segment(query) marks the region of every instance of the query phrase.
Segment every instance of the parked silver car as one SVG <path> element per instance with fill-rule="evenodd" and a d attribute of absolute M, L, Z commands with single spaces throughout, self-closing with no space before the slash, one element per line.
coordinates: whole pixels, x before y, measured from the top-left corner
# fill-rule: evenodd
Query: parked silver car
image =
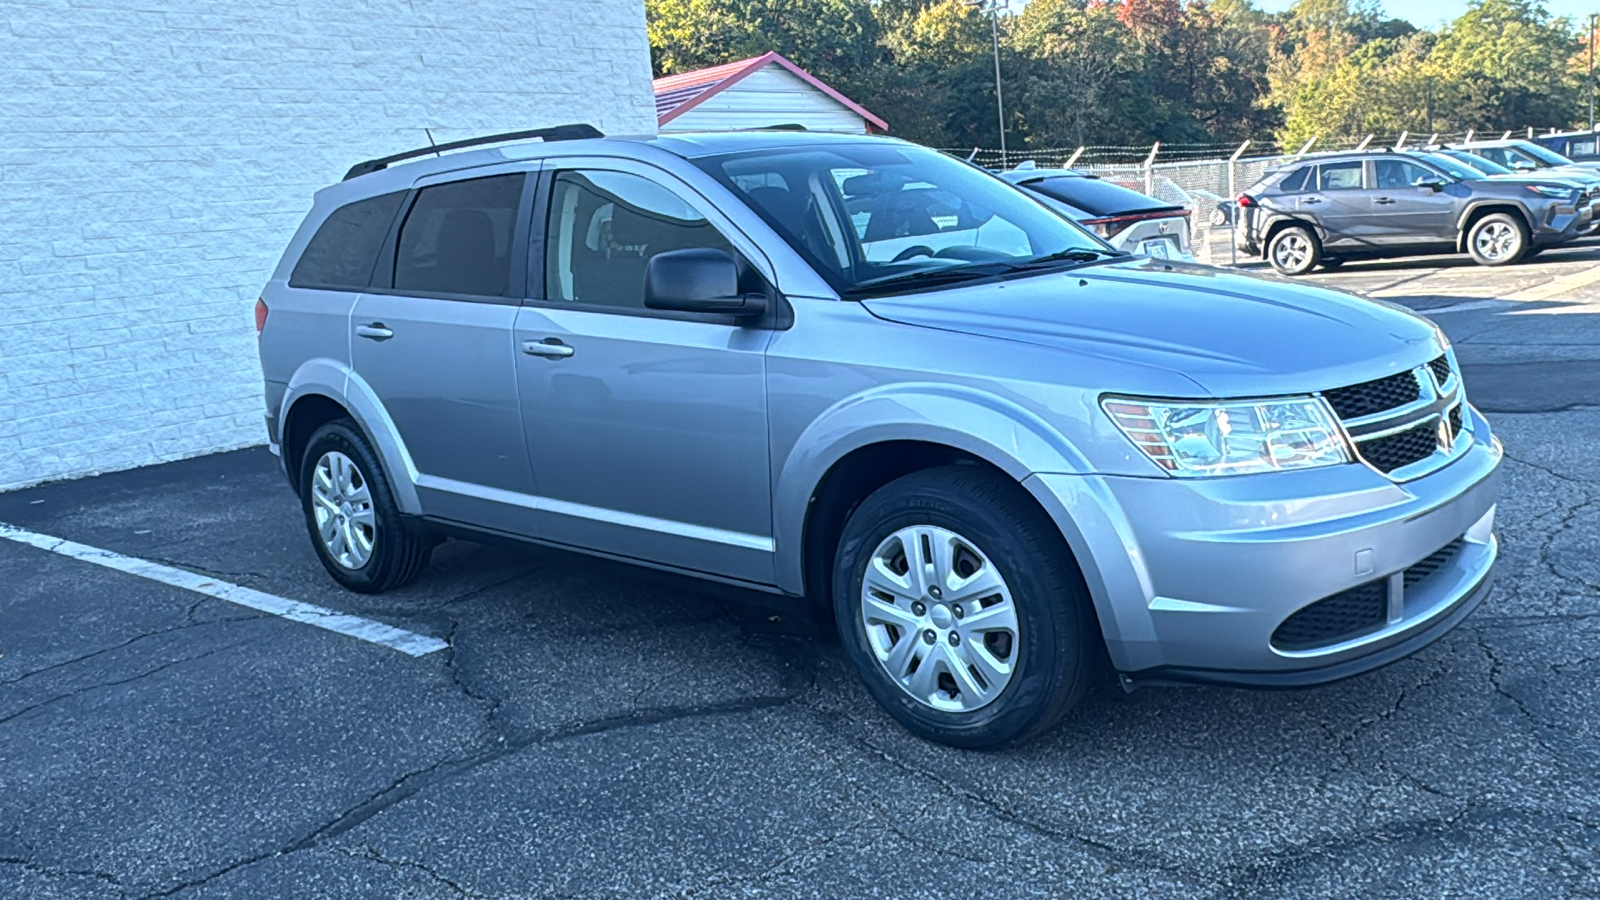
<path fill-rule="evenodd" d="M 1435 325 L 1402 309 L 1340 293 L 1183 263 L 1125 256 L 997 178 L 934 151 L 886 138 L 771 132 L 623 139 L 571 125 L 498 146 L 428 148 L 356 165 L 346 180 L 322 190 L 265 288 L 257 311 L 271 443 L 301 500 L 314 549 L 336 581 L 357 592 L 389 590 L 418 576 L 441 535 L 509 536 L 782 594 L 828 612 L 871 694 L 904 726 L 932 740 L 976 748 L 1016 742 L 1061 719 L 1106 654 L 1126 685 L 1176 681 L 1301 686 L 1354 675 L 1411 653 L 1460 623 L 1490 590 L 1500 444 L 1467 400 L 1453 353 Z"/>

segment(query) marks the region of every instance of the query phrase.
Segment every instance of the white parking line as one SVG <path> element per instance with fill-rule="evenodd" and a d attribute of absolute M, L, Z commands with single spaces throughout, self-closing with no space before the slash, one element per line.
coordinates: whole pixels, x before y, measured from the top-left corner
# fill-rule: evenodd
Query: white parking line
<path fill-rule="evenodd" d="M 201 594 L 390 648 L 418 658 L 449 646 L 444 640 L 411 632 L 368 619 L 273 595 L 183 570 L 0 523 L 0 537 L 15 542 Z"/>

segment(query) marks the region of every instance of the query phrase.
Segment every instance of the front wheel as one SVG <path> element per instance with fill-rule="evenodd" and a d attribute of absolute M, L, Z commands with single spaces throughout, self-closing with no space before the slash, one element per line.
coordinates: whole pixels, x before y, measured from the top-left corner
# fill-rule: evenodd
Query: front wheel
<path fill-rule="evenodd" d="M 1510 214 L 1504 213 L 1491 213 L 1474 223 L 1468 234 L 1467 247 L 1472 258 L 1481 265 L 1490 266 L 1506 265 L 1518 261 L 1526 252 L 1530 242 L 1526 227 L 1522 221 Z"/>
<path fill-rule="evenodd" d="M 1285 228 L 1274 235 L 1268 246 L 1267 253 L 1268 259 L 1275 270 L 1284 275 L 1295 276 L 1306 274 L 1318 265 L 1321 259 L 1321 246 L 1315 234 L 1307 227 L 1297 225 Z"/>
<path fill-rule="evenodd" d="M 849 657 L 875 700 L 904 727 L 925 739 L 965 748 L 992 748 L 1014 743 L 1043 731 L 1060 720 L 1085 691 L 1097 656 L 1098 631 L 1083 581 L 1058 530 L 1019 485 L 1001 475 L 965 464 L 929 469 L 900 478 L 871 494 L 847 521 L 836 556 L 833 590 L 836 624 Z"/>
<path fill-rule="evenodd" d="M 408 584 L 420 574 L 431 555 L 432 544 L 404 522 L 391 496 L 387 476 L 365 436 L 351 420 L 337 420 L 322 426 L 311 436 L 301 463 L 300 491 L 307 527 L 317 556 L 331 576 L 344 587 L 360 593 L 378 593 Z"/>

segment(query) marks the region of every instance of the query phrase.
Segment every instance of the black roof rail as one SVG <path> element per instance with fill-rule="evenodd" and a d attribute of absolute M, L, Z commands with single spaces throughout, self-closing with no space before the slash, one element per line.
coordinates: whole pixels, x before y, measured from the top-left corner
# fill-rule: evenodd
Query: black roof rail
<path fill-rule="evenodd" d="M 538 138 L 547 141 L 590 139 L 604 137 L 603 133 L 590 124 L 576 123 L 545 128 L 489 135 L 419 148 L 388 156 L 365 161 L 355 164 L 342 179 L 347 180 L 381 170 L 394 163 L 445 151 L 505 142 Z"/>

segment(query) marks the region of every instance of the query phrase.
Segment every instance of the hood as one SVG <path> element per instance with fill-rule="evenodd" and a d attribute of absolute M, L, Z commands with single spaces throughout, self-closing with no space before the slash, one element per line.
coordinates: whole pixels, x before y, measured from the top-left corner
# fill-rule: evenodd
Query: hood
<path fill-rule="evenodd" d="M 1443 346 L 1440 334 L 1431 322 L 1398 306 L 1270 276 L 1250 275 L 1198 265 L 1138 258 L 1006 281 L 861 301 L 875 316 L 895 322 L 1045 346 L 1070 352 L 1092 370 L 1097 359 L 1157 368 L 1181 374 L 1215 397 L 1247 397 L 1321 390 L 1361 382 L 1420 365 L 1437 356 Z M 1138 386 L 1104 384 L 1105 391 L 1138 390 Z M 1073 383 L 1094 382 L 1092 374 Z"/>

